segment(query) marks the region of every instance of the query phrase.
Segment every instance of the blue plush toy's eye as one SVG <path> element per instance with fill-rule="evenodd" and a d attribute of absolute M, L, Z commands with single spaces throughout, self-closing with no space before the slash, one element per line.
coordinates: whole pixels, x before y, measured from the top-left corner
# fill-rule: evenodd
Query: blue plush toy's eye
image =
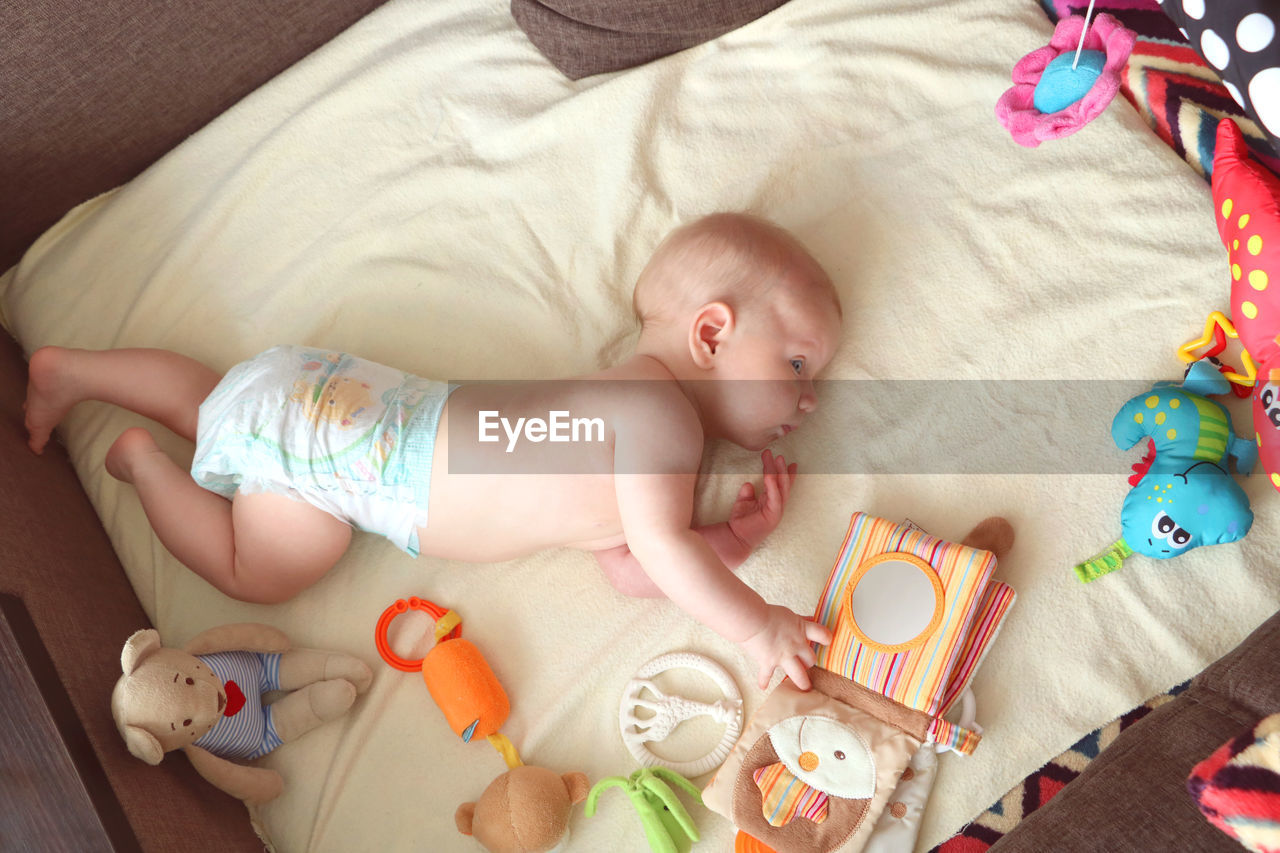
<path fill-rule="evenodd" d="M 1154 537 L 1161 539 L 1166 539 L 1174 530 L 1178 529 L 1176 524 L 1165 512 L 1160 512 L 1153 518 L 1151 530 Z"/>
<path fill-rule="evenodd" d="M 1187 545 L 1191 539 L 1191 533 L 1182 528 L 1175 527 L 1168 540 L 1175 547 L 1181 548 Z"/>

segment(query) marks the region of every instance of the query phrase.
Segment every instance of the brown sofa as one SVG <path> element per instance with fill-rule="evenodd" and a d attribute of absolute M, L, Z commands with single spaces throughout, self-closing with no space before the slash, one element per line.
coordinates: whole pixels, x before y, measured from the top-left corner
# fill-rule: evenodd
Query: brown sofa
<path fill-rule="evenodd" d="M 262 850 L 243 805 L 201 781 L 185 759 L 172 756 L 153 769 L 128 754 L 109 714 L 109 694 L 120 669 L 120 648 L 131 632 L 149 623 L 62 448 L 55 443 L 39 458 L 26 449 L 21 407 L 26 383 L 24 354 L 10 336 L 0 331 L 0 478 L 0 508 L 5 546 L 0 552 L 0 692 L 7 725 L 0 742 L 0 848 L 16 850 Z M 382 0 L 232 0 L 228 2 L 113 0 L 37 0 L 7 5 L 0 31 L 0 194 L 0 271 L 14 265 L 35 238 L 76 204 L 127 181 L 236 101 L 350 25 Z"/>
<path fill-rule="evenodd" d="M 1254 726 L 1261 717 L 1280 711 L 1280 612 L 1265 622 L 1234 650 L 1204 670 L 1178 698 L 1159 707 L 1125 731 L 1072 782 L 992 847 L 991 853 L 1066 851 L 1073 853 L 1132 851 L 1158 851 L 1242 853 L 1243 847 L 1207 822 L 1188 793 L 1185 782 L 1192 768 L 1224 743 Z"/>

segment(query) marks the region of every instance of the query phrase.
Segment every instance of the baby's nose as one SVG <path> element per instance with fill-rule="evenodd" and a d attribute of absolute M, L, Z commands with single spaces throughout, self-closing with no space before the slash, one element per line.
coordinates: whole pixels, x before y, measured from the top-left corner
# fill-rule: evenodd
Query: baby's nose
<path fill-rule="evenodd" d="M 807 381 L 800 397 L 798 406 L 800 410 L 806 413 L 811 413 L 815 411 L 818 405 L 817 395 L 812 381 Z"/>

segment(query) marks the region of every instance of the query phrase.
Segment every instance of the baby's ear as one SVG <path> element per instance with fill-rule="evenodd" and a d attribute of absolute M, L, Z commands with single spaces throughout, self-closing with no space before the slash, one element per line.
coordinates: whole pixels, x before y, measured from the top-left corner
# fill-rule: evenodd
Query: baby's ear
<path fill-rule="evenodd" d="M 690 330 L 690 347 L 692 356 L 696 365 L 705 369 L 710 367 L 714 356 L 719 348 L 733 331 L 736 319 L 732 308 L 724 302 L 716 301 L 702 306 L 695 314 Z"/>

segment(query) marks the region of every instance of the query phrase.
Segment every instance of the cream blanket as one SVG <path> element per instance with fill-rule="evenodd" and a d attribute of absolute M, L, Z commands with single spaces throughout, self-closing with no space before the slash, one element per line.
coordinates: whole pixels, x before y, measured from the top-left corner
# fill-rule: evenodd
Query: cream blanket
<path fill-rule="evenodd" d="M 635 70 L 569 83 L 552 70 L 512 24 L 503 0 L 393 1 L 195 134 L 136 180 L 71 212 L 0 281 L 4 321 L 29 351 L 42 344 L 171 347 L 223 369 L 278 342 L 337 348 L 435 378 L 553 377 L 587 371 L 625 356 L 637 331 L 628 306 L 633 280 L 658 239 L 674 225 L 710 210 L 752 208 L 795 230 L 833 274 L 843 296 L 847 330 L 832 378 L 1079 379 L 1177 376 L 1174 348 L 1227 300 L 1227 276 L 1206 186 L 1120 100 L 1077 136 L 1030 151 L 1016 146 L 994 120 L 993 107 L 1018 57 L 1046 42 L 1052 27 L 1032 1 L 799 0 L 719 40 Z M 134 492 L 105 475 L 101 459 L 116 434 L 140 419 L 96 404 L 77 409 L 61 433 L 145 607 L 171 644 L 219 622 L 260 619 L 285 629 L 297 643 L 358 653 L 378 674 L 353 715 L 267 757 L 286 777 L 286 794 L 253 816 L 279 851 L 473 850 L 454 828 L 453 812 L 504 769 L 488 746 L 458 742 L 417 678 L 385 668 L 372 649 L 376 618 L 395 599 L 418 594 L 457 610 L 513 699 L 505 731 L 528 761 L 599 778 L 635 769 L 616 731 L 619 691 L 638 666 L 668 650 L 699 650 L 731 668 L 752 712 L 762 701 L 744 655 L 667 604 L 615 596 L 588 554 L 561 550 L 493 566 L 410 559 L 384 540 L 362 535 L 336 570 L 289 605 L 247 606 L 225 599 L 170 558 L 151 533 Z M 1106 432 L 1116 399 L 1102 399 L 1096 413 L 1040 438 L 1047 459 L 1091 441 L 1109 455 L 1091 474 L 869 475 L 830 473 L 847 449 L 902 441 L 886 421 L 851 434 L 832 405 L 781 446 L 805 470 L 781 527 L 740 573 L 768 599 L 811 611 L 853 510 L 912 520 L 953 539 L 986 514 L 1009 515 L 1020 539 L 998 572 L 1021 596 L 975 683 L 985 740 L 972 758 L 945 756 L 920 847 L 938 842 L 1083 733 L 1202 669 L 1276 609 L 1280 591 L 1275 559 L 1280 500 L 1257 476 L 1249 484 L 1258 519 L 1249 538 L 1160 565 L 1143 558 L 1085 588 L 1069 569 L 1115 537 L 1129 456 L 1108 447 Z M 575 814 L 570 850 L 647 850 L 634 813 L 615 791 L 592 820 Z M 732 447 L 712 447 L 698 512 L 708 521 L 724 517 L 751 459 Z M 694 808 L 709 850 L 731 849 L 728 822 Z M 163 434 L 171 453 L 190 458 L 186 443 Z"/>

